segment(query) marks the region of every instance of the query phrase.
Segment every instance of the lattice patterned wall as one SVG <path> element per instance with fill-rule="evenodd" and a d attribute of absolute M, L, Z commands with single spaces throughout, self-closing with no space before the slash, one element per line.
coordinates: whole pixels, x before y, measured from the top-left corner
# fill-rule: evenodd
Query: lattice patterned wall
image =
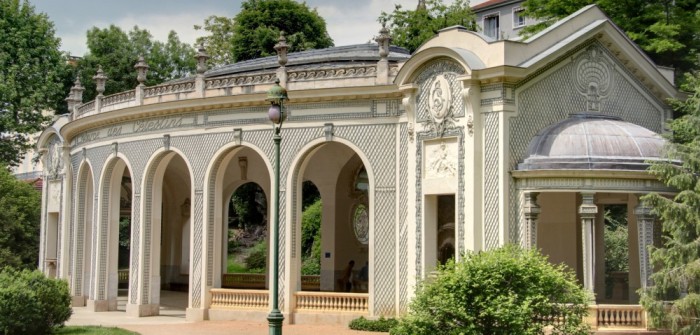
<path fill-rule="evenodd" d="M 399 311 L 403 312 L 407 311 L 409 301 L 408 296 L 408 240 L 408 213 L 407 215 L 408 207 L 408 145 L 407 126 L 406 122 L 400 125 L 400 139 L 399 164 L 400 168 L 399 175 L 399 185 L 396 186 L 399 193 L 399 251 L 398 249 L 399 257 L 399 276 L 398 280 L 399 294 Z"/>
<path fill-rule="evenodd" d="M 600 113 L 620 117 L 624 120 L 647 128 L 658 133 L 663 132 L 663 119 L 665 112 L 649 101 L 654 99 L 641 83 L 628 81 L 628 78 L 633 78 L 622 63 L 608 50 L 596 41 L 589 41 L 562 58 L 559 64 L 553 64 L 517 86 L 518 115 L 510 119 L 510 168 L 515 169 L 524 158 L 530 141 L 539 131 L 568 117 L 570 113 L 586 112 L 587 97 L 577 90 L 577 80 L 586 74 L 577 67 L 577 63 L 584 58 L 601 61 L 607 64 L 607 70 L 602 65 L 597 71 L 609 71 L 610 91 L 600 102 Z M 518 213 L 515 189 L 515 183 L 511 183 L 510 197 L 511 229 L 510 236 L 515 240 L 520 240 L 522 233 L 518 226 L 522 220 L 518 220 Z M 636 87 L 642 87 L 641 91 Z"/>
<path fill-rule="evenodd" d="M 488 113 L 484 115 L 484 152 L 485 156 L 484 163 L 484 214 L 483 218 L 484 224 L 484 235 L 485 249 L 491 249 L 499 246 L 499 224 L 500 220 L 499 211 L 499 176 L 500 172 L 499 163 L 499 113 Z"/>

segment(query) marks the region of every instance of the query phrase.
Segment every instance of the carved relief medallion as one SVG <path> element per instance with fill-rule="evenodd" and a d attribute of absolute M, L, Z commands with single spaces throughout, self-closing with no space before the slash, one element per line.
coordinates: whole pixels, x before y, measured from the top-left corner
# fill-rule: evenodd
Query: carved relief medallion
<path fill-rule="evenodd" d="M 434 79 L 430 87 L 430 97 L 428 101 L 430 113 L 437 124 L 442 123 L 450 111 L 451 103 L 451 97 L 450 84 L 444 75 L 437 75 Z"/>
<path fill-rule="evenodd" d="M 356 237 L 359 242 L 366 245 L 369 241 L 369 220 L 367 208 L 364 204 L 358 204 L 355 208 L 352 220 L 354 232 Z"/>
<path fill-rule="evenodd" d="M 611 81 L 611 65 L 598 48 L 592 45 L 580 56 L 576 62 L 576 83 L 578 92 L 586 98 L 586 112 L 600 112 L 601 100 L 607 99 L 612 88 Z"/>

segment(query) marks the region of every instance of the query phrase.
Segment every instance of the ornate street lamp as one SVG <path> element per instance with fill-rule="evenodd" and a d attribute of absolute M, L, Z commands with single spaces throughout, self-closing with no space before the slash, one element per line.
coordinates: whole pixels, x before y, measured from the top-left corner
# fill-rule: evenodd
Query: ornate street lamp
<path fill-rule="evenodd" d="M 281 137 L 280 132 L 283 122 L 287 118 L 283 108 L 284 103 L 288 98 L 286 89 L 279 85 L 280 81 L 277 79 L 274 86 L 268 90 L 266 100 L 271 103 L 268 113 L 268 117 L 273 124 L 274 132 L 273 138 L 275 147 L 275 182 L 274 186 L 275 192 L 273 202 L 273 207 L 275 211 L 272 230 L 272 248 L 273 252 L 272 263 L 273 270 L 272 277 L 272 308 L 267 318 L 269 323 L 269 335 L 281 335 L 284 317 L 279 308 L 278 298 L 279 258 L 279 214 L 280 210 L 279 199 L 280 175 L 280 149 Z"/>

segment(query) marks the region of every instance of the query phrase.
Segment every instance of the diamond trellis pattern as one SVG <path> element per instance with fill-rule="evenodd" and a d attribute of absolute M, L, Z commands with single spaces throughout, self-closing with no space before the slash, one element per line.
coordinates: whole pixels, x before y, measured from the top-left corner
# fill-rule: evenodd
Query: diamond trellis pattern
<path fill-rule="evenodd" d="M 375 300 L 374 309 L 376 314 L 381 315 L 392 315 L 394 311 L 395 293 L 395 266 L 394 262 L 395 256 L 395 226 L 394 222 L 395 210 L 395 191 L 379 191 L 375 193 L 375 219 L 374 223 L 375 235 L 374 279 L 375 289 L 374 296 Z"/>
<path fill-rule="evenodd" d="M 83 281 L 84 243 L 85 225 L 86 221 L 85 212 L 87 182 L 92 184 L 93 180 L 88 180 L 88 174 L 89 166 L 86 164 L 81 172 L 80 176 L 77 180 L 77 187 L 78 191 L 76 196 L 77 202 L 75 206 L 77 210 L 78 219 L 75 225 L 75 233 L 71 234 L 71 241 L 76 241 L 73 243 L 75 246 L 75 252 L 73 255 L 73 266 L 75 267 L 72 271 L 72 289 L 71 294 L 74 296 L 78 296 L 82 295 L 83 289 Z M 74 169 L 76 172 L 78 169 Z M 90 275 L 88 272 L 88 278 Z"/>
<path fill-rule="evenodd" d="M 399 276 L 398 280 L 399 292 L 399 310 L 404 313 L 408 307 L 408 224 L 407 220 L 408 202 L 408 145 L 407 126 L 406 122 L 400 125 L 400 153 L 399 164 L 400 168 L 399 175 L 399 185 L 396 186 L 399 193 L 399 260 Z"/>
<path fill-rule="evenodd" d="M 499 149 L 499 113 L 489 113 L 484 115 L 485 135 L 484 133 L 485 141 L 484 184 L 484 221 L 485 245 L 486 249 L 490 249 L 498 247 L 499 239 L 499 203 L 498 196 L 500 191 L 498 183 L 499 173 L 499 161 L 498 157 Z"/>

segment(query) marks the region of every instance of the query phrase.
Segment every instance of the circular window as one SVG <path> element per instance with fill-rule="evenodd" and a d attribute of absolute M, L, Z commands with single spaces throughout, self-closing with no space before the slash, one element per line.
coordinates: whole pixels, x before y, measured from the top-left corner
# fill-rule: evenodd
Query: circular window
<path fill-rule="evenodd" d="M 364 204 L 360 204 L 355 207 L 352 221 L 355 235 L 357 240 L 363 244 L 368 244 L 369 238 L 369 220 L 367 208 Z"/>

